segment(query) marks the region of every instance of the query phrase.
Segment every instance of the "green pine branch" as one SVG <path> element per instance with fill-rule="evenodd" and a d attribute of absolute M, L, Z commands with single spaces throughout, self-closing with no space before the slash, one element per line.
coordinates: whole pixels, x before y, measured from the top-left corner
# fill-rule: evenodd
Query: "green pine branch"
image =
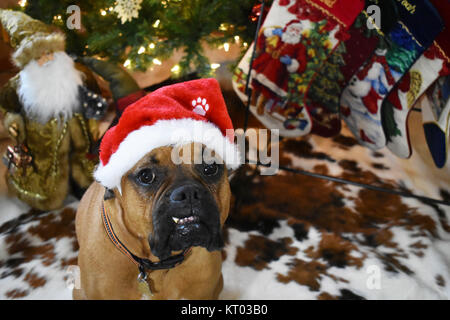
<path fill-rule="evenodd" d="M 48 0 L 29 0 L 27 5 L 24 9 L 25 13 L 48 24 L 53 24 L 66 33 L 67 41 L 66 47 L 69 53 L 80 55 L 107 57 L 110 61 L 123 64 L 128 60 L 130 69 L 145 70 L 153 65 L 156 59 L 161 61 L 171 56 L 174 50 L 184 50 L 185 54 L 179 65 L 181 75 L 194 70 L 203 75 L 211 74 L 210 63 L 203 53 L 202 42 L 212 46 L 218 46 L 235 41 L 235 36 L 239 37 L 241 43 L 251 43 L 256 29 L 256 23 L 250 20 L 252 9 L 257 2 L 253 0 L 230 1 L 226 0 L 146 0 L 142 1 L 138 17 L 122 24 L 116 13 L 110 9 L 115 7 L 115 0 L 100 0 L 96 1 L 82 0 L 62 0 L 58 1 Z M 82 30 L 70 30 L 65 27 L 65 22 L 69 15 L 66 12 L 68 6 L 73 4 L 79 5 L 81 12 Z M 270 2 L 265 4 L 270 7 Z M 143 53 L 141 48 L 146 49 Z"/>

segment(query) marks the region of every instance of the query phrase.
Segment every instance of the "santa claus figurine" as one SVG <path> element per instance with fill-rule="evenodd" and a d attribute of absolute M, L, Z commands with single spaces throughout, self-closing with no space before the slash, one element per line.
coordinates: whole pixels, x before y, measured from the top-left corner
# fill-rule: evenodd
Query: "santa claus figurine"
<path fill-rule="evenodd" d="M 106 101 L 99 94 L 97 84 L 87 68 L 75 64 L 71 57 L 64 52 L 65 38 L 61 33 L 53 31 L 50 27 L 20 12 L 8 10 L 0 10 L 0 20 L 4 36 L 14 49 L 12 60 L 21 71 L 8 82 L 0 91 L 0 108 L 4 115 L 3 124 L 15 142 L 14 146 L 9 147 L 3 159 L 8 168 L 6 180 L 10 191 L 33 208 L 40 210 L 51 210 L 61 207 L 70 189 L 69 180 L 74 181 L 72 185 L 80 190 L 87 188 L 93 179 L 92 174 L 97 159 L 89 154 L 96 128 L 95 120 L 87 118 L 86 114 L 91 114 L 91 118 L 100 118 L 107 106 Z"/>
<path fill-rule="evenodd" d="M 254 59 L 252 71 L 252 85 L 253 89 L 252 96 L 252 104 L 256 105 L 258 114 L 263 114 L 264 110 L 264 104 L 268 99 L 272 99 L 276 101 L 286 97 L 288 90 L 288 81 L 291 73 L 300 73 L 304 71 L 306 67 L 306 47 L 300 42 L 303 29 L 300 20 L 292 20 L 282 29 L 278 27 L 267 27 L 262 30 L 257 42 L 257 57 Z"/>

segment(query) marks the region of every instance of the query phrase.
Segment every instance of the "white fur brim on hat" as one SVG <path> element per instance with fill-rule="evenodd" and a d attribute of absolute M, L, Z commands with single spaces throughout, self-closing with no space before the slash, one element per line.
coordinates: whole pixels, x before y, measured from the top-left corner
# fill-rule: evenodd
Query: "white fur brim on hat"
<path fill-rule="evenodd" d="M 136 130 L 131 132 L 127 136 L 120 144 L 116 152 L 112 154 L 108 162 L 104 165 L 100 163 L 94 173 L 94 178 L 102 185 L 110 189 L 117 187 L 120 189 L 121 178 L 127 172 L 149 152 L 159 147 L 166 146 L 182 146 L 194 142 L 201 143 L 211 150 L 214 150 L 215 154 L 221 158 L 228 169 L 237 169 L 241 163 L 241 155 L 237 145 L 233 143 L 212 123 L 190 119 L 174 119 L 172 120 L 160 120 L 149 126 L 143 126 Z"/>

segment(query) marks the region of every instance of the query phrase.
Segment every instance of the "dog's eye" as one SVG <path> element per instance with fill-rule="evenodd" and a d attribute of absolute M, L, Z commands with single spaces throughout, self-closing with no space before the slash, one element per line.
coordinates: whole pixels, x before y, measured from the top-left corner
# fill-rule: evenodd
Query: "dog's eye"
<path fill-rule="evenodd" d="M 203 174 L 207 176 L 213 176 L 213 175 L 217 174 L 219 168 L 217 164 L 215 163 L 211 163 L 213 164 L 205 164 L 203 168 Z"/>
<path fill-rule="evenodd" d="M 151 169 L 142 169 L 138 174 L 138 179 L 140 183 L 145 184 L 151 184 L 153 181 L 155 177 L 155 175 Z"/>

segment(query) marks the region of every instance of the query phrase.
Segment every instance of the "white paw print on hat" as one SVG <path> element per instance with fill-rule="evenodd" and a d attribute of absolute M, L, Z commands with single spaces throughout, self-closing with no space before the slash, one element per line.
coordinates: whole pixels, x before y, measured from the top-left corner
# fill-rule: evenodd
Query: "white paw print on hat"
<path fill-rule="evenodd" d="M 207 102 L 205 98 L 199 97 L 196 99 L 192 100 L 192 106 L 194 107 L 193 112 L 194 112 L 202 116 L 206 115 L 206 114 L 209 109 L 209 104 L 207 104 Z"/>

